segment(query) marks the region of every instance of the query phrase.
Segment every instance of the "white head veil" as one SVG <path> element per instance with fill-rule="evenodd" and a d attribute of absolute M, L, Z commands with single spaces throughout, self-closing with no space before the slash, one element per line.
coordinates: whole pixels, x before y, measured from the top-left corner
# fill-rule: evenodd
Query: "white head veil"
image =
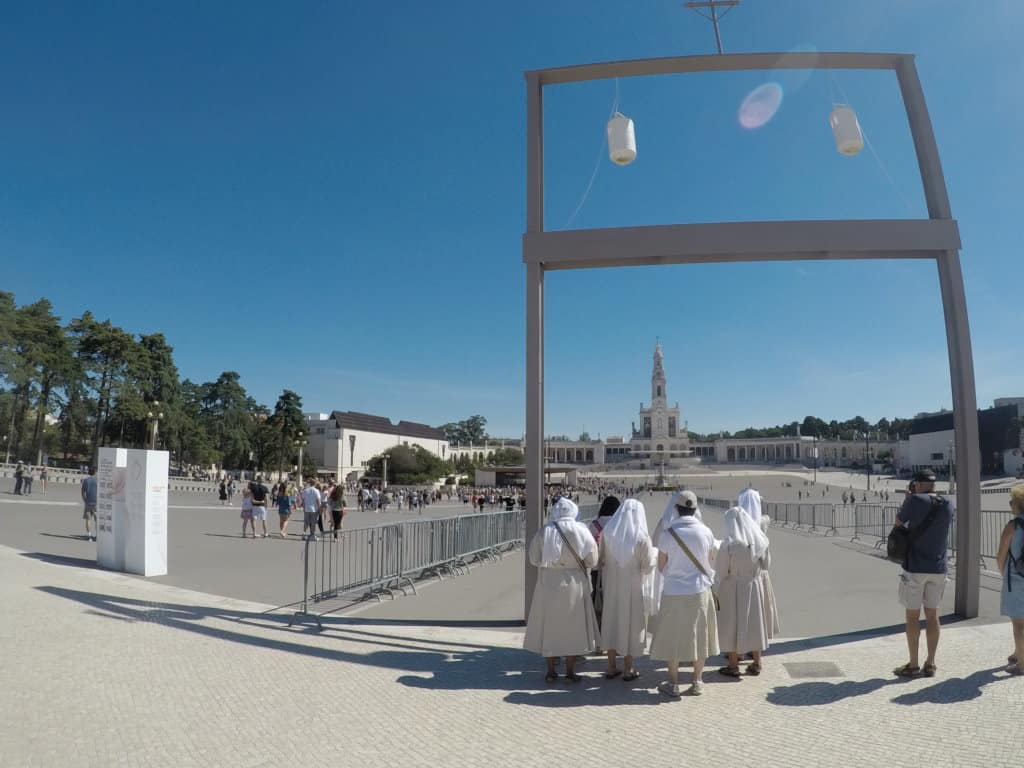
<path fill-rule="evenodd" d="M 637 541 L 642 537 L 649 537 L 646 515 L 644 505 L 638 500 L 629 498 L 622 503 L 604 530 L 603 537 L 612 558 L 621 566 L 627 565 L 632 561 Z"/>
<path fill-rule="evenodd" d="M 653 540 L 656 544 L 657 539 L 662 532 L 666 531 L 679 516 L 676 505 L 681 502 L 682 492 L 677 490 L 671 497 L 655 530 L 655 536 Z M 698 505 L 694 513 L 694 517 L 698 520 L 703 522 L 702 514 Z"/>
<path fill-rule="evenodd" d="M 756 489 L 749 487 L 740 494 L 738 500 L 738 506 L 746 511 L 754 522 L 759 524 L 762 516 L 761 503 L 761 497 L 759 493 Z"/>
<path fill-rule="evenodd" d="M 755 523 L 745 509 L 737 506 L 729 509 L 725 515 L 724 547 L 735 542 L 747 548 L 753 561 L 759 561 L 767 551 L 769 544 L 767 536 L 763 533 L 759 525 Z"/>
<path fill-rule="evenodd" d="M 541 567 L 549 567 L 560 560 L 564 541 L 555 526 L 559 527 L 573 546 L 577 554 L 582 558 L 586 558 L 596 544 L 586 527 L 576 521 L 579 515 L 578 506 L 567 498 L 561 497 L 550 507 L 548 524 L 543 528 L 543 541 L 541 563 Z"/>

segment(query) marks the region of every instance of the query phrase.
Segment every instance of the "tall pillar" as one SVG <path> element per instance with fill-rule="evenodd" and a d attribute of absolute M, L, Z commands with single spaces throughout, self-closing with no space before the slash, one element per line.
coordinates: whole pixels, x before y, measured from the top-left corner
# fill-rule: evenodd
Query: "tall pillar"
<path fill-rule="evenodd" d="M 957 520 L 958 564 L 955 588 L 955 611 L 966 618 L 976 617 L 979 612 L 981 530 L 980 455 L 973 357 L 963 279 L 958 250 L 936 253 L 939 281 L 944 310 L 951 383 L 957 465 Z M 919 165 L 930 219 L 951 220 L 952 214 L 938 150 L 924 96 L 913 59 L 906 56 L 898 65 L 897 74 Z"/>
<path fill-rule="evenodd" d="M 525 459 L 527 508 L 525 523 L 525 541 L 527 548 L 540 527 L 543 513 L 544 471 L 543 449 L 544 443 L 544 271 L 542 263 L 528 263 L 526 270 L 526 432 Z M 544 230 L 543 135 L 542 85 L 537 74 L 528 74 L 527 79 L 527 207 L 527 233 L 538 233 Z M 537 577 L 537 569 L 530 564 L 528 557 L 524 557 L 524 607 L 523 620 L 527 621 Z"/>

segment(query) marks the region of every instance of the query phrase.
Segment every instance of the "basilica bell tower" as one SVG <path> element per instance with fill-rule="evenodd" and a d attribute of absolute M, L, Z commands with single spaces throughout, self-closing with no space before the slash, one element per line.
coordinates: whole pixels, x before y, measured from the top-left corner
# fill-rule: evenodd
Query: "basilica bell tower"
<path fill-rule="evenodd" d="M 652 409 L 665 409 L 667 406 L 666 379 L 663 364 L 663 354 L 660 342 L 658 342 L 655 349 L 652 375 L 651 380 L 651 405 Z"/>

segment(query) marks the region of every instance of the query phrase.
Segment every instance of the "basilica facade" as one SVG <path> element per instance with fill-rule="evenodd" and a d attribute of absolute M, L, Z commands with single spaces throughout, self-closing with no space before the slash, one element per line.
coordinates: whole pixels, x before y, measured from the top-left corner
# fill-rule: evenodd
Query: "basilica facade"
<path fill-rule="evenodd" d="M 629 443 L 631 459 L 648 459 L 655 463 L 668 462 L 673 459 L 681 459 L 689 456 L 689 440 L 686 425 L 681 420 L 678 402 L 672 407 L 668 406 L 667 385 L 662 347 L 658 342 L 654 351 L 651 381 L 651 399 L 648 408 L 641 402 L 639 412 L 639 429 L 634 422 Z"/>

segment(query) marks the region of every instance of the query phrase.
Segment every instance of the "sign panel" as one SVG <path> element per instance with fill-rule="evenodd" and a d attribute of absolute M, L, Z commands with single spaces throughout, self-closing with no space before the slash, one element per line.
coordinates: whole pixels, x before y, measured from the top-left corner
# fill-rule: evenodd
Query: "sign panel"
<path fill-rule="evenodd" d="M 149 576 L 167 574 L 167 503 L 169 454 L 165 451 L 150 451 L 138 449 L 105 448 L 100 450 L 98 471 L 99 493 L 97 512 L 98 541 L 97 562 L 103 567 Z"/>

